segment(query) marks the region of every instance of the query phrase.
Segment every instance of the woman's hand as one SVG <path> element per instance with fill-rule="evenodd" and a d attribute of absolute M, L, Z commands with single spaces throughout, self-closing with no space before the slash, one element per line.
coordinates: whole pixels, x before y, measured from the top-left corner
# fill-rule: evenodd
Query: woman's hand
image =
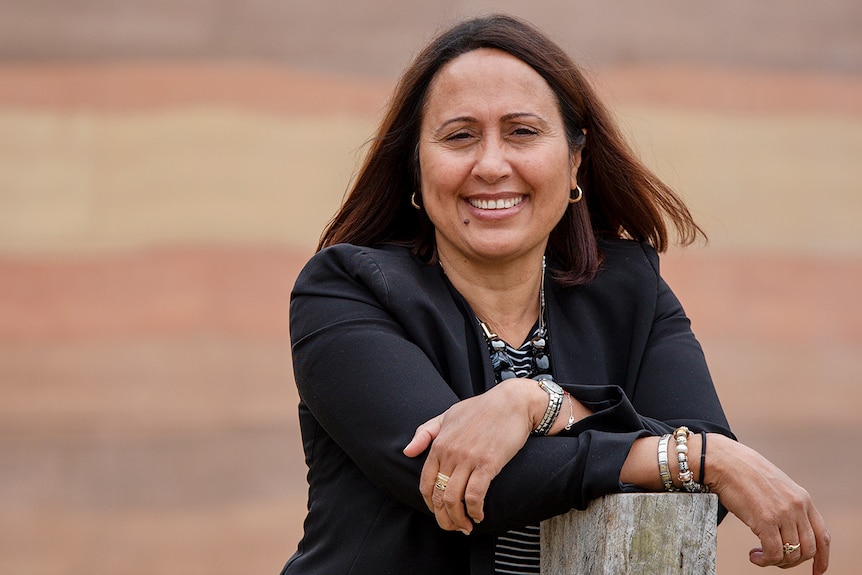
<path fill-rule="evenodd" d="M 751 528 L 761 542 L 761 547 L 753 549 L 749 552 L 750 562 L 760 566 L 775 565 L 785 568 L 795 566 L 809 559 L 814 558 L 812 573 L 818 575 L 824 573 L 828 566 L 831 537 L 821 515 L 814 506 L 809 494 L 778 468 L 752 449 L 719 435 L 710 434 L 707 459 L 709 486 L 726 508 Z M 785 554 L 784 543 L 801 546 L 796 550 Z"/>
<path fill-rule="evenodd" d="M 440 415 L 420 426 L 411 441 L 404 450 L 405 455 L 415 457 L 431 447 L 420 478 L 420 490 L 427 505 L 434 513 L 440 527 L 447 530 L 459 530 L 467 534 L 484 518 L 484 499 L 491 481 L 523 446 L 547 408 L 549 396 L 532 380 L 517 378 L 503 381 L 485 393 L 459 402 Z M 444 489 L 435 488 L 438 472 L 450 477 Z"/>

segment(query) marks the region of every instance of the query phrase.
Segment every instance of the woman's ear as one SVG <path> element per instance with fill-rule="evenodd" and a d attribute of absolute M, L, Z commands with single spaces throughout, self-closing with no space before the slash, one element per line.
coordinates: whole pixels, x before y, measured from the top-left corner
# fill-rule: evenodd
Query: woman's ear
<path fill-rule="evenodd" d="M 577 173 L 581 163 L 581 152 L 585 144 L 578 147 L 577 150 L 572 153 L 571 160 L 571 166 L 570 189 L 574 189 L 577 185 Z M 581 129 L 582 133 L 586 136 L 586 129 Z"/>
<path fill-rule="evenodd" d="M 575 189 L 577 185 L 577 175 L 578 171 L 581 161 L 581 154 L 579 150 L 572 155 L 570 182 L 569 189 Z"/>

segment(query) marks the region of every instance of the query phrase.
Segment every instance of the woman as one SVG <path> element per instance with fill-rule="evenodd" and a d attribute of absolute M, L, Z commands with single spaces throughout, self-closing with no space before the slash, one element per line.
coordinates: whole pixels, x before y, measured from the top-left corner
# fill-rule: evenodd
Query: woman
<path fill-rule="evenodd" d="M 679 198 L 633 157 L 587 82 L 562 50 L 528 24 L 506 16 L 492 16 L 460 23 L 431 42 L 405 72 L 351 192 L 322 237 L 319 251 L 298 277 L 291 305 L 291 339 L 309 484 L 309 506 L 304 538 L 282 573 L 538 573 L 538 523 L 608 493 L 637 490 L 713 490 L 726 508 L 751 527 L 763 544 L 749 555 L 754 564 L 789 567 L 814 557 L 813 573 L 827 570 L 830 535 L 807 493 L 761 456 L 733 440 L 699 348 L 680 304 L 658 274 L 658 252 L 668 245 L 668 221 L 686 244 L 702 233 Z"/>

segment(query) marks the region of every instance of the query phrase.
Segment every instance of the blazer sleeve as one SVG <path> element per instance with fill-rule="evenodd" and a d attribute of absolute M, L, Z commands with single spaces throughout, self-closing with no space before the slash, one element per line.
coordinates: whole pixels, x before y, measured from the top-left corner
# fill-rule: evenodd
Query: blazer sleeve
<path fill-rule="evenodd" d="M 646 344 L 642 350 L 635 383 L 629 393 L 634 407 L 642 417 L 646 427 L 657 434 L 664 433 L 684 424 L 694 431 L 704 431 L 718 433 L 734 438 L 721 405 L 709 371 L 704 353 L 691 328 L 691 324 L 679 300 L 660 275 L 658 255 L 648 244 L 642 244 L 654 273 L 656 284 L 655 309 Z"/>
<path fill-rule="evenodd" d="M 404 457 L 402 450 L 410 440 L 417 426 L 443 412 L 459 400 L 420 348 L 406 337 L 405 331 L 387 310 L 388 288 L 386 279 L 373 259 L 361 249 L 350 246 L 337 246 L 317 254 L 306 266 L 297 279 L 291 298 L 290 321 L 294 375 L 300 398 L 319 424 L 370 480 L 400 501 L 420 510 L 427 510 L 417 487 L 423 459 Z M 327 453 L 312 451 L 309 458 L 327 458 Z"/>

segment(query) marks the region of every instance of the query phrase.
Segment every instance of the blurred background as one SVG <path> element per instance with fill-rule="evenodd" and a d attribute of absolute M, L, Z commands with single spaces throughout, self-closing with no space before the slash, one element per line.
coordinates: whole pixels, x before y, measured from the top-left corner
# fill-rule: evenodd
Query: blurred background
<path fill-rule="evenodd" d="M 862 233 L 862 4 L 854 0 L 726 0 L 720 3 L 554 0 L 515 1 L 277 0 L 0 0 L 0 574 L 278 573 L 300 537 L 305 505 L 305 470 L 297 427 L 287 322 L 291 284 L 340 201 L 400 70 L 435 31 L 458 18 L 497 9 L 525 17 L 546 30 L 584 66 L 646 162 L 684 195 L 710 236 L 710 244 L 672 250 L 663 258 L 663 271 L 691 315 L 731 422 L 740 438 L 772 459 L 812 493 L 834 534 L 832 574 L 858 574 L 852 547 L 862 516 L 862 420 Z M 762 572 L 746 560 L 757 540 L 732 516 L 719 529 L 718 572 L 724 575 Z"/>

